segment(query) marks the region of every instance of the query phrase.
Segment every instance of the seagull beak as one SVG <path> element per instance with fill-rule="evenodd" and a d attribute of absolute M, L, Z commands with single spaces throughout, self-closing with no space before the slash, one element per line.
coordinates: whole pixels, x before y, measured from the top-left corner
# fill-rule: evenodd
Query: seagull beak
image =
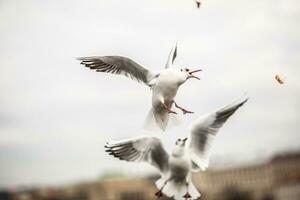
<path fill-rule="evenodd" d="M 183 140 L 184 144 L 186 142 L 188 138 L 184 138 Z"/>
<path fill-rule="evenodd" d="M 189 78 L 194 78 L 200 80 L 200 78 L 192 74 L 194 73 L 202 71 L 201 69 L 197 69 L 199 70 L 194 70 L 189 72 Z"/>

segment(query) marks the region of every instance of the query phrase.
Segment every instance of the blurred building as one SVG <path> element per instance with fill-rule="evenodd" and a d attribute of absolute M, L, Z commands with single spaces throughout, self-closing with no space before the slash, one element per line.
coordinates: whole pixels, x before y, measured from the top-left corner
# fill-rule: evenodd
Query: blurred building
<path fill-rule="evenodd" d="M 145 179 L 123 179 L 119 180 L 112 180 L 91 182 L 78 184 L 75 185 L 57 188 L 45 188 L 28 191 L 29 190 L 21 191 L 17 192 L 12 195 L 12 200 L 144 200 L 153 199 L 153 196 L 156 191 L 156 189 L 151 180 Z"/>
<path fill-rule="evenodd" d="M 275 157 L 269 162 L 263 164 L 225 169 L 216 169 L 194 174 L 193 178 L 196 186 L 200 191 L 202 195 L 201 199 L 208 200 L 300 200 L 300 153 L 294 154 L 280 155 Z M 57 188 L 44 188 L 31 190 L 19 191 L 11 195 L 11 200 L 151 200 L 157 198 L 153 195 L 157 190 L 154 183 L 156 177 L 146 179 L 134 179 L 112 180 L 92 182 Z M 7 193 L 2 193 L 6 198 L 7 199 Z M 169 198 L 162 198 L 165 200 Z"/>
<path fill-rule="evenodd" d="M 296 154 L 280 155 L 273 158 L 270 162 L 263 164 L 251 166 L 227 169 L 219 170 L 209 170 L 205 172 L 198 173 L 194 175 L 194 181 L 195 183 L 206 198 L 205 199 L 215 200 L 222 199 L 238 199 L 269 200 L 273 199 L 280 200 L 300 200 L 300 153 Z"/>

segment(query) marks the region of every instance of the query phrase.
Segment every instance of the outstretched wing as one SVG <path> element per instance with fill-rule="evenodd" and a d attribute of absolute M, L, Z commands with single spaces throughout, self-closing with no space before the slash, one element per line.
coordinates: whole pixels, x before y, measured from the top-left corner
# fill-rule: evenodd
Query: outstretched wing
<path fill-rule="evenodd" d="M 138 137 L 140 138 L 120 141 L 111 143 L 107 143 L 105 146 L 106 150 L 109 154 L 122 160 L 137 162 L 141 162 L 143 161 L 148 163 L 152 165 L 158 169 L 162 174 L 166 173 L 168 169 L 168 160 L 169 156 L 162 145 L 161 140 L 155 137 Z"/>
<path fill-rule="evenodd" d="M 166 64 L 165 68 L 168 68 L 172 66 L 174 62 L 175 58 L 176 60 L 177 54 L 177 41 L 174 46 L 171 50 Z"/>
<path fill-rule="evenodd" d="M 238 103 L 234 103 L 208 115 L 198 118 L 191 126 L 190 143 L 189 147 L 192 165 L 194 171 L 205 170 L 208 166 L 210 153 L 211 145 L 218 131 L 232 114 L 249 99 L 246 99 Z"/>
<path fill-rule="evenodd" d="M 81 65 L 82 64 L 89 68 L 93 70 L 96 70 L 96 72 L 103 72 L 115 74 L 121 74 L 127 76 L 128 76 L 133 79 L 139 81 L 141 81 L 148 85 L 153 76 L 151 72 L 132 60 L 128 58 L 119 56 L 103 56 L 99 57 L 84 57 L 76 58 L 81 61 Z"/>

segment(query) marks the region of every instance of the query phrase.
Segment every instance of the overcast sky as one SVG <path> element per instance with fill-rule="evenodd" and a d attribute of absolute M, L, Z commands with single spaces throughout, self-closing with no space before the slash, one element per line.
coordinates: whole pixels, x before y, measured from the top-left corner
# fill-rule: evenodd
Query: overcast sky
<path fill-rule="evenodd" d="M 196 9 L 193 0 L 93 0 L 85 1 L 63 0 L 44 1 L 32 0 L 23 1 L 11 0 L 1 0 L 0 5 L 0 187 L 10 187 L 35 184 L 54 184 L 94 178 L 108 171 L 118 170 L 125 173 L 142 174 L 155 171 L 149 165 L 121 162 L 105 154 L 103 147 L 106 141 L 147 134 L 162 136 L 164 142 L 170 151 L 176 139 L 188 135 L 188 125 L 199 116 L 232 102 L 247 92 L 250 99 L 226 124 L 219 133 L 212 150 L 213 163 L 223 161 L 239 161 L 247 162 L 256 158 L 266 158 L 277 152 L 300 149 L 300 85 L 299 81 L 300 69 L 300 0 L 247 1 L 243 0 L 203 0 L 201 10 Z M 179 67 L 202 68 L 201 81 L 191 80 L 181 87 L 176 99 L 178 103 L 195 112 L 195 114 L 183 116 L 181 125 L 165 132 L 147 132 L 142 129 L 143 123 L 151 103 L 151 92 L 147 87 L 124 77 L 98 73 L 86 69 L 73 58 L 80 56 L 105 55 L 121 55 L 129 57 L 150 70 L 158 70 L 164 67 L 169 51 L 176 40 L 178 40 L 178 55 L 175 65 Z M 275 74 L 280 74 L 287 79 L 285 85 L 279 85 L 274 78 Z"/>

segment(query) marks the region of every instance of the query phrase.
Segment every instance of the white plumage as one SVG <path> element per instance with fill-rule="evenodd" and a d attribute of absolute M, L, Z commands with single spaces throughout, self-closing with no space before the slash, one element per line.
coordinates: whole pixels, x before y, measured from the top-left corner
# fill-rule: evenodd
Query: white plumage
<path fill-rule="evenodd" d="M 87 57 L 78 58 L 83 65 L 97 72 L 102 72 L 116 74 L 120 74 L 131 77 L 133 79 L 142 82 L 150 87 L 152 91 L 152 107 L 149 112 L 145 122 L 145 127 L 149 129 L 158 126 L 162 131 L 166 130 L 168 124 L 172 120 L 177 125 L 175 116 L 170 117 L 170 114 L 177 114 L 172 108 L 173 104 L 183 112 L 183 114 L 190 113 L 194 113 L 177 105 L 174 100 L 180 85 L 190 78 L 200 79 L 192 74 L 202 70 L 196 70 L 192 71 L 187 68 L 171 68 L 177 55 L 177 45 L 176 43 L 172 49 L 171 49 L 165 68 L 158 73 L 152 72 L 128 58 L 119 56 L 109 56 Z"/>
<path fill-rule="evenodd" d="M 209 114 L 202 116 L 192 123 L 190 130 L 190 137 L 183 139 L 178 139 L 172 152 L 170 155 L 167 153 L 160 139 L 155 137 L 150 137 L 146 136 L 106 144 L 107 151 L 109 154 L 122 160 L 139 162 L 140 161 L 146 162 L 154 166 L 159 170 L 161 177 L 160 179 L 156 181 L 156 185 L 159 190 L 156 194 L 156 196 L 160 197 L 164 194 L 169 197 L 172 197 L 176 200 L 183 199 L 196 199 L 201 196 L 193 184 L 191 178 L 191 172 L 194 171 L 204 170 L 208 167 L 211 145 L 218 131 L 232 114 L 248 100 L 246 98 L 245 100 L 237 102 Z"/>

